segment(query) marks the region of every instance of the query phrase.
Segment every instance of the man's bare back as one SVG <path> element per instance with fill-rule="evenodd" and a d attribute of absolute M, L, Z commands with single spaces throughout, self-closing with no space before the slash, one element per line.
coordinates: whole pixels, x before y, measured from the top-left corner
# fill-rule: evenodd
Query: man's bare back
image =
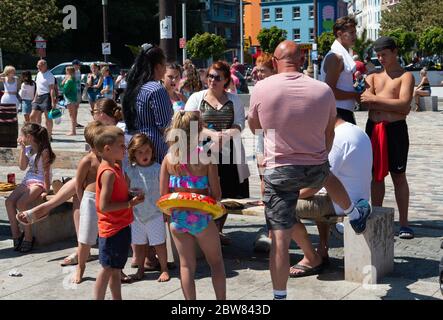
<path fill-rule="evenodd" d="M 100 166 L 100 161 L 97 156 L 94 152 L 90 152 L 89 154 L 85 156 L 84 161 L 85 159 L 86 164 L 85 168 L 88 168 L 87 174 L 84 180 L 83 185 L 85 191 L 96 192 L 96 179 L 98 167 Z"/>
<path fill-rule="evenodd" d="M 401 68 L 398 68 L 389 72 L 383 71 L 369 75 L 366 79 L 367 85 L 367 91 L 362 95 L 367 98 L 361 99 L 368 104 L 369 113 L 369 117 L 372 121 L 377 122 L 385 121 L 392 122 L 401 120 L 405 120 L 410 111 L 410 102 L 412 98 L 414 81 L 413 75 Z M 375 95 L 376 99 L 375 101 L 371 101 L 371 95 Z"/>

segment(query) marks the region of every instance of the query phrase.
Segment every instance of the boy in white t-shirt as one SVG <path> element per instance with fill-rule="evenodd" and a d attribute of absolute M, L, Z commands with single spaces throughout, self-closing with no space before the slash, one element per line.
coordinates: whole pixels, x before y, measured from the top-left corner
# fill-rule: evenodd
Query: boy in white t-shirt
<path fill-rule="evenodd" d="M 343 185 L 353 203 L 361 199 L 369 200 L 372 175 L 372 148 L 370 140 L 363 130 L 357 126 L 343 120 L 338 115 L 336 121 L 334 132 L 335 134 L 332 148 L 328 157 L 331 172 L 338 178 Z M 304 252 L 305 255 L 303 259 L 290 269 L 290 277 L 301 277 L 320 273 L 324 267 L 329 263 L 328 249 L 329 231 L 329 224 L 323 223 L 317 223 L 319 234 L 319 246 L 316 251 L 312 248 L 306 229 L 302 223 L 298 223 L 294 231 L 296 242 Z M 312 196 L 318 192 L 323 192 L 326 190 L 312 189 L 302 189 L 300 192 L 300 198 L 307 198 Z M 333 203 L 336 215 L 345 215 L 342 208 L 335 203 Z M 320 261 L 320 265 L 308 259 L 307 256 L 313 256 Z"/>

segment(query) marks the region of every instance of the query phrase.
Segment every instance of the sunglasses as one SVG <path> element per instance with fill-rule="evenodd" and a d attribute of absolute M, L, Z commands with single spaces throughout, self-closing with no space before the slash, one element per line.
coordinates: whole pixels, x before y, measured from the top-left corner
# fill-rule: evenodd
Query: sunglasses
<path fill-rule="evenodd" d="M 223 80 L 220 75 L 210 74 L 208 74 L 207 78 L 210 79 L 214 80 L 215 81 L 221 81 Z"/>

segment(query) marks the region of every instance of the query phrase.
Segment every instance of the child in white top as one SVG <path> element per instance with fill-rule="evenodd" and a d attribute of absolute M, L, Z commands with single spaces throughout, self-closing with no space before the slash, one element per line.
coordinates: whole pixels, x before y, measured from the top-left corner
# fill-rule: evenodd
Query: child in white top
<path fill-rule="evenodd" d="M 51 166 L 55 159 L 55 155 L 52 150 L 49 140 L 47 129 L 38 124 L 34 123 L 28 123 L 23 126 L 18 142 L 21 148 L 19 159 L 19 168 L 22 170 L 29 168 L 21 184 L 16 187 L 16 188 L 7 199 L 5 203 L 11 228 L 14 244 L 14 250 L 22 252 L 29 252 L 33 247 L 34 239 L 32 236 L 32 230 L 30 224 L 24 225 L 24 233 L 20 234 L 18 223 L 16 218 L 17 210 L 24 211 L 36 200 L 40 197 L 45 197 L 50 187 L 51 179 Z M 28 221 L 34 219 L 30 216 Z"/>
<path fill-rule="evenodd" d="M 22 112 L 24 116 L 25 120 L 25 123 L 30 121 L 30 114 L 32 111 L 32 102 L 35 96 L 36 90 L 36 85 L 34 81 L 32 80 L 32 76 L 30 71 L 24 71 L 22 74 L 22 81 L 21 88 L 19 92 L 19 94 L 22 99 Z"/>
<path fill-rule="evenodd" d="M 138 269 L 137 274 L 133 276 L 135 280 L 139 280 L 143 278 L 144 274 L 144 263 L 146 255 L 146 243 L 154 247 L 157 254 L 161 269 L 161 274 L 157 281 L 162 282 L 170 280 L 167 264 L 166 233 L 165 223 L 163 215 L 156 205 L 157 201 L 160 197 L 159 179 L 161 166 L 155 161 L 154 154 L 154 146 L 151 140 L 144 134 L 137 134 L 132 137 L 128 147 L 129 161 L 130 163 L 125 170 L 130 180 L 131 190 L 138 190 L 144 193 L 144 202 L 134 207 L 134 221 L 131 226 L 132 242 L 135 248 L 136 262 Z"/>

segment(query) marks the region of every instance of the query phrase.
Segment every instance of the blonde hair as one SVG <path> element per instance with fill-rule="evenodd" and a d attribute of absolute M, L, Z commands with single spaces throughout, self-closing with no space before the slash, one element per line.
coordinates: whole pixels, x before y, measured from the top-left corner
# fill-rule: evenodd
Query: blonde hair
<path fill-rule="evenodd" d="M 67 66 L 66 69 L 66 73 L 72 76 L 75 75 L 75 68 L 72 66 Z"/>
<path fill-rule="evenodd" d="M 95 138 L 94 136 L 93 145 L 94 145 L 96 150 L 101 153 L 104 149 L 106 145 L 112 145 L 116 142 L 119 137 L 124 137 L 124 132 L 120 129 L 118 127 L 112 126 L 105 126 L 103 130 L 99 132 L 99 133 Z"/>
<path fill-rule="evenodd" d="M 426 67 L 422 68 L 420 71 L 420 75 L 422 76 L 426 76 L 427 75 L 427 71 L 428 71 Z"/>
<path fill-rule="evenodd" d="M 12 72 L 16 72 L 16 71 L 15 67 L 14 67 L 10 65 L 9 65 L 5 67 L 3 72 L 2 74 L 6 76 L 10 76 L 8 75 Z"/>
<path fill-rule="evenodd" d="M 152 156 L 151 161 L 155 161 L 155 148 L 153 143 L 151 139 L 146 135 L 142 133 L 138 133 L 133 136 L 130 141 L 128 147 L 128 156 L 129 160 L 131 163 L 135 163 L 136 161 L 135 153 L 137 149 L 145 145 L 147 145 L 151 148 L 152 152 Z"/>
<path fill-rule="evenodd" d="M 196 122 L 198 126 L 198 135 L 203 129 L 202 122 L 200 116 L 198 112 L 187 112 L 183 110 L 174 113 L 171 125 L 168 129 L 166 133 L 166 139 L 171 149 L 172 146 L 177 147 L 175 151 L 172 155 L 175 159 L 179 159 L 185 161 L 190 158 L 191 135 L 191 129 Z M 183 154 L 183 150 L 187 150 L 185 154 Z M 180 151 L 182 151 L 182 156 L 180 156 Z"/>
<path fill-rule="evenodd" d="M 92 121 L 85 127 L 84 131 L 84 135 L 86 143 L 88 143 L 91 148 L 94 148 L 94 140 L 96 136 L 100 135 L 101 131 L 104 130 L 105 126 L 99 121 Z"/>

